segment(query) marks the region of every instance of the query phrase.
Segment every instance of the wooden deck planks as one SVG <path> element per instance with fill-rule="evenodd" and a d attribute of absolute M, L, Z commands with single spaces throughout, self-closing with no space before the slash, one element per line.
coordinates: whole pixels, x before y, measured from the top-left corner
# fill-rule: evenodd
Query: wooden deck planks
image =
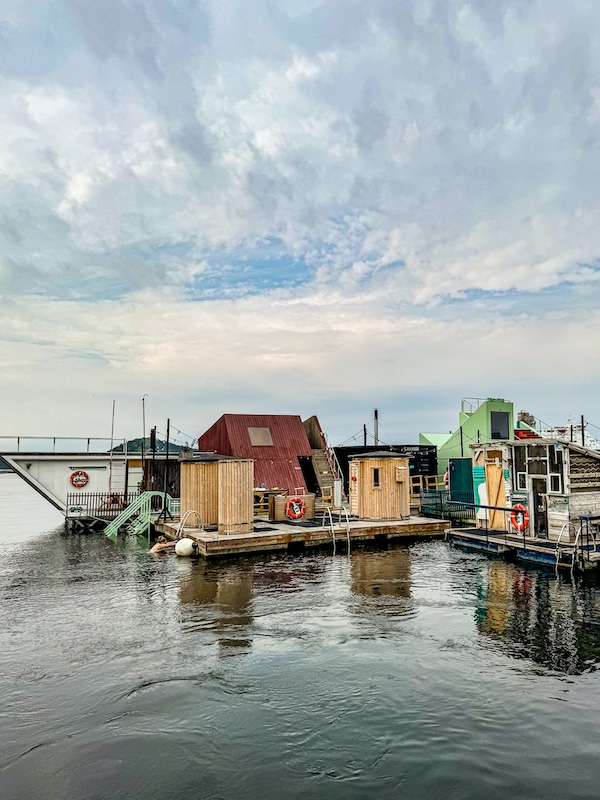
<path fill-rule="evenodd" d="M 310 547 L 324 545 L 332 542 L 332 536 L 330 527 L 305 527 L 274 523 L 269 526 L 272 530 L 228 535 L 221 535 L 216 532 L 200 532 L 194 528 L 185 528 L 182 534 L 197 541 L 199 553 L 205 557 L 251 553 L 273 550 L 286 550 L 291 543 Z M 382 536 L 390 539 L 409 538 L 442 538 L 448 522 L 428 518 L 412 517 L 407 520 L 376 522 L 364 520 L 354 520 L 350 522 L 350 541 L 367 541 Z M 158 529 L 169 538 L 175 538 L 177 534 L 177 523 L 159 523 Z M 347 537 L 346 527 L 337 525 L 334 528 L 336 541 L 342 546 Z M 257 524 L 264 528 L 264 520 L 259 520 Z"/>

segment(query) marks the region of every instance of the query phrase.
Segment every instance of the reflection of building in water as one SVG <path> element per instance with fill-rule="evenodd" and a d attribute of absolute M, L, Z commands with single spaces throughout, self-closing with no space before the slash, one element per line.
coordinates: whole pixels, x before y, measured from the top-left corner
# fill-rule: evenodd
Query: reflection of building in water
<path fill-rule="evenodd" d="M 485 632 L 491 631 L 502 634 L 507 628 L 510 616 L 509 611 L 510 607 L 511 581 L 510 566 L 503 562 L 491 562 L 489 566 L 488 583 L 485 594 L 478 599 L 488 602 L 483 608 L 477 610 L 484 613 L 478 616 L 478 627 Z"/>
<path fill-rule="evenodd" d="M 179 590 L 179 599 L 186 612 L 184 621 L 187 630 L 206 629 L 208 623 L 213 622 L 221 648 L 250 648 L 252 641 L 249 632 L 252 624 L 253 566 L 249 564 L 239 564 L 220 567 L 211 566 L 202 560 L 194 564 L 188 561 L 182 566 L 187 567 L 186 574 L 182 578 Z"/>
<path fill-rule="evenodd" d="M 596 608 L 599 589 L 594 586 L 591 597 L 585 585 L 568 582 L 552 574 L 528 570 L 503 562 L 490 562 L 482 572 L 478 592 L 479 604 L 475 616 L 479 632 L 485 634 L 510 656 L 528 658 L 547 667 L 568 673 L 579 673 L 600 661 L 600 617 Z"/>
<path fill-rule="evenodd" d="M 408 547 L 403 546 L 383 552 L 356 552 L 352 554 L 351 568 L 352 592 L 362 595 L 374 597 L 384 595 L 411 598 L 410 553 Z"/>

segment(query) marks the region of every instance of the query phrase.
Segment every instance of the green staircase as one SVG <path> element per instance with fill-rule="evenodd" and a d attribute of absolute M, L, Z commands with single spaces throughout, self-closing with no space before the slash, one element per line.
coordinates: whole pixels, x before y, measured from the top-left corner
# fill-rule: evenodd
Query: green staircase
<path fill-rule="evenodd" d="M 132 503 L 106 526 L 104 533 L 109 538 L 115 539 L 123 527 L 129 535 L 149 537 L 150 525 L 162 512 L 166 503 L 167 511 L 171 511 L 172 497 L 164 492 L 148 491 L 140 494 L 133 503 Z M 153 508 L 152 498 L 161 498 L 160 508 Z"/>

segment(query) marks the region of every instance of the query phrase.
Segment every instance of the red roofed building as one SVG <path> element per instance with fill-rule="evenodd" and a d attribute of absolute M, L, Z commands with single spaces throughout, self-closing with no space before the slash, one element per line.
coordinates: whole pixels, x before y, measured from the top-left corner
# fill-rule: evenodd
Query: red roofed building
<path fill-rule="evenodd" d="M 198 439 L 198 449 L 202 451 L 215 451 L 220 454 L 255 460 L 254 487 L 277 488 L 292 492 L 296 489 L 314 491 L 314 486 L 310 485 L 315 479 L 312 464 L 313 452 L 301 417 L 297 415 L 225 414 Z"/>

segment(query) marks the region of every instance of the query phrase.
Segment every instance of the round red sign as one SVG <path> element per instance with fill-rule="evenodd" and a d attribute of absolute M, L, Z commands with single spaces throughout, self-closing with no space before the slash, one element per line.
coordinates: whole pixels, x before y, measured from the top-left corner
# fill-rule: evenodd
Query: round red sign
<path fill-rule="evenodd" d="M 86 485 L 89 481 L 89 475 L 85 471 L 81 470 L 77 470 L 72 473 L 70 477 L 70 481 L 73 486 L 77 488 L 81 488 Z"/>

